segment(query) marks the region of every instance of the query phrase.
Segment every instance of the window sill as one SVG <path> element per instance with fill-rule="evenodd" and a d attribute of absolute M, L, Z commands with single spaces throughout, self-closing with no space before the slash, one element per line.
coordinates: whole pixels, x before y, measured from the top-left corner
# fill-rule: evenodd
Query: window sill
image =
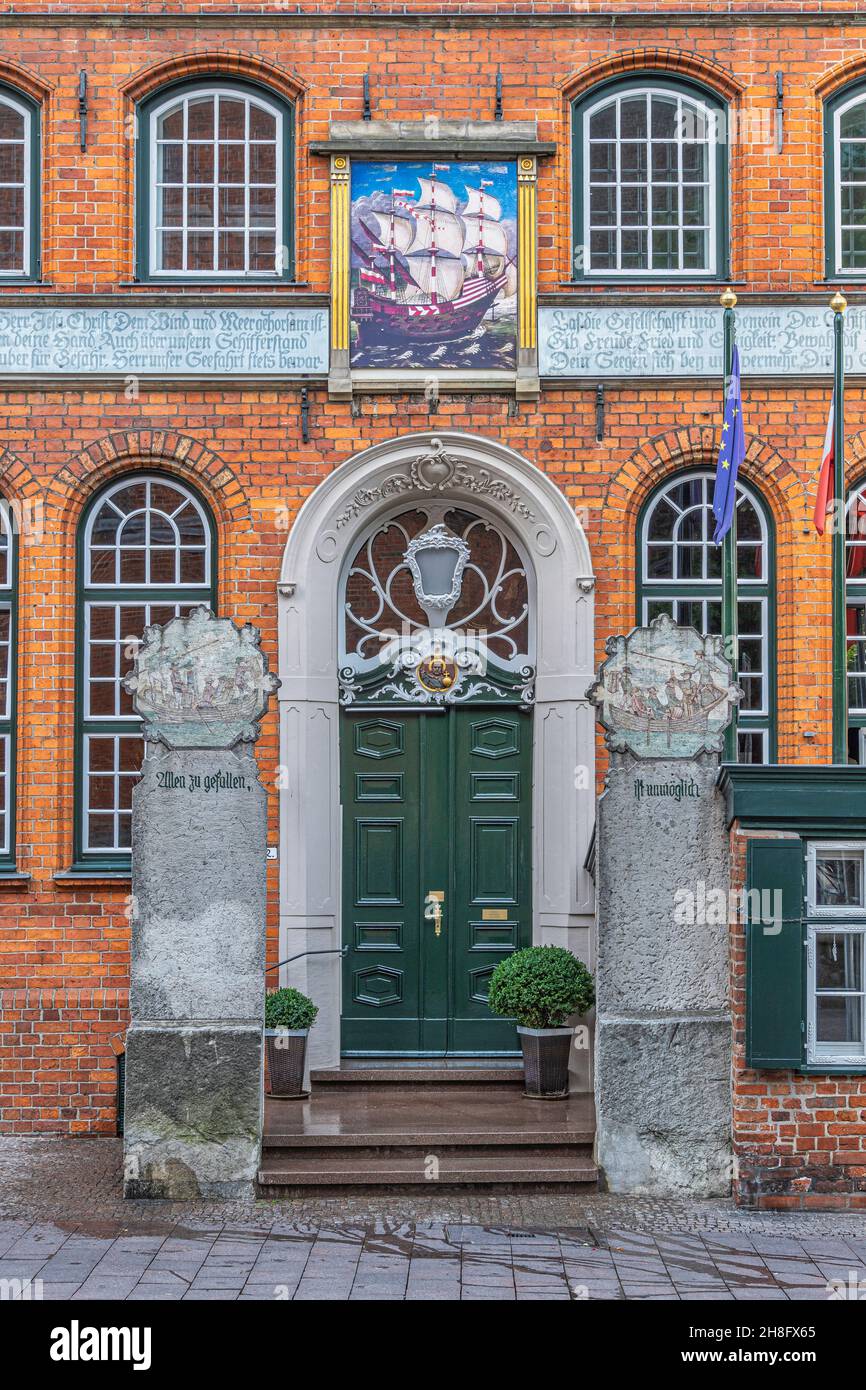
<path fill-rule="evenodd" d="M 665 275 L 649 278 L 644 275 L 611 277 L 601 274 L 585 276 L 579 280 L 559 282 L 558 288 L 566 290 L 595 289 L 606 289 L 613 292 L 620 286 L 625 286 L 631 289 L 642 288 L 649 290 L 659 286 L 669 287 L 677 286 L 690 291 L 704 288 L 711 289 L 720 284 L 745 286 L 745 282 L 736 282 L 725 276 L 711 275 L 694 277 Z"/>
<path fill-rule="evenodd" d="M 862 1062 L 836 1065 L 832 1064 L 825 1065 L 814 1062 L 808 1064 L 798 1069 L 798 1074 L 813 1076 L 831 1076 L 862 1075 L 866 1074 L 866 1058 Z"/>
<path fill-rule="evenodd" d="M 310 288 L 308 283 L 273 276 L 228 278 L 217 277 L 213 278 L 181 275 L 157 276 L 144 275 L 134 280 L 119 282 L 121 288 L 157 289 L 162 288 L 170 289 L 179 287 L 212 291 L 216 289 L 233 289 L 251 287 L 257 290 L 268 289 L 273 291 L 304 290 Z"/>
<path fill-rule="evenodd" d="M 123 869 L 115 870 L 86 866 L 74 866 L 70 869 L 56 872 L 53 876 L 53 881 L 60 886 L 100 886 L 123 885 L 131 882 L 131 869 Z"/>
<path fill-rule="evenodd" d="M 20 872 L 14 869 L 0 869 L 0 892 L 5 888 L 10 891 L 25 889 L 31 883 L 31 875 L 29 874 Z"/>

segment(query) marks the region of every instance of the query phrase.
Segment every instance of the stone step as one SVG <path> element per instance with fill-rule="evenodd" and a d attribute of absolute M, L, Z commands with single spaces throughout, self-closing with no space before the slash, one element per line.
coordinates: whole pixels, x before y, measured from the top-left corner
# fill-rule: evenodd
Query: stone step
<path fill-rule="evenodd" d="M 368 1088 L 315 1096 L 306 1102 L 269 1098 L 266 1102 L 264 1148 L 356 1148 L 371 1145 L 522 1145 L 592 1144 L 595 1131 L 593 1097 L 585 1094 L 554 1101 L 534 1101 L 507 1091 L 473 1088 L 425 1087 L 387 1090 Z"/>
<path fill-rule="evenodd" d="M 483 1059 L 463 1058 L 403 1058 L 369 1059 L 344 1058 L 338 1068 L 310 1070 L 310 1083 L 312 1087 L 349 1088 L 354 1086 L 437 1085 L 492 1085 L 523 1089 L 523 1067 L 520 1058 L 487 1058 Z"/>
<path fill-rule="evenodd" d="M 452 1149 L 446 1146 L 434 1155 L 439 1164 L 433 1179 L 424 1145 L 416 1149 L 382 1149 L 279 1152 L 265 1156 L 258 1174 L 259 1190 L 264 1197 L 278 1196 L 277 1190 L 303 1187 L 386 1186 L 418 1185 L 430 1190 L 456 1184 L 487 1185 L 597 1185 L 598 1171 L 588 1152 L 567 1146 L 549 1150 L 489 1145 L 479 1149 Z"/>

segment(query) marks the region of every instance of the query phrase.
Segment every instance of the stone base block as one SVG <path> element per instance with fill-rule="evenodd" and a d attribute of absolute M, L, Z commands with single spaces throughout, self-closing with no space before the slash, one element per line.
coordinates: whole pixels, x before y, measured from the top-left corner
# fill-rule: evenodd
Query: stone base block
<path fill-rule="evenodd" d="M 180 1200 L 201 1197 L 220 1199 L 253 1199 L 260 1156 L 263 1047 L 262 1025 L 191 1025 L 183 1027 L 132 1026 L 127 1039 L 126 1072 L 126 1108 L 124 1120 L 124 1196 Z"/>
<path fill-rule="evenodd" d="M 703 1197 L 730 1195 L 732 1176 L 730 1087 L 731 1027 L 729 1016 L 697 1017 L 667 1015 L 663 1018 L 625 1019 L 598 1019 L 596 1029 L 597 1160 L 604 1173 L 609 1192 L 664 1197 L 686 1196 Z"/>

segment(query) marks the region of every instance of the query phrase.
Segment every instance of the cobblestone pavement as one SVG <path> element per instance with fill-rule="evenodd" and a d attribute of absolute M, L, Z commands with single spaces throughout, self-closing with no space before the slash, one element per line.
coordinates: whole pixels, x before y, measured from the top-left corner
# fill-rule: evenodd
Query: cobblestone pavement
<path fill-rule="evenodd" d="M 120 1140 L 4 1138 L 0 1140 L 0 1280 L 41 1280 L 44 1299 L 555 1300 L 612 1299 L 673 1300 L 826 1300 L 843 1286 L 845 1297 L 866 1297 L 866 1215 L 849 1213 L 752 1213 L 736 1209 L 730 1201 L 670 1201 L 562 1194 L 484 1196 L 389 1193 L 239 1204 L 124 1201 L 120 1195 Z"/>

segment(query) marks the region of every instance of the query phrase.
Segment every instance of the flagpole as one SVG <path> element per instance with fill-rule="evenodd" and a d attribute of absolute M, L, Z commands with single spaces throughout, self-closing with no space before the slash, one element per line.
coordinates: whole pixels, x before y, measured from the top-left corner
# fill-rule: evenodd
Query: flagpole
<path fill-rule="evenodd" d="M 735 494 L 730 527 L 722 542 L 723 578 L 722 601 L 722 633 L 725 654 L 731 665 L 734 684 L 738 678 L 737 579 L 737 515 Z M 732 371 L 735 330 L 734 311 L 737 301 L 737 295 L 728 287 L 719 298 L 723 308 L 724 354 L 724 398 L 726 402 Z M 736 762 L 738 758 L 737 719 L 737 706 L 734 704 L 731 722 L 725 734 L 724 756 L 726 762 Z"/>
<path fill-rule="evenodd" d="M 832 573 L 833 595 L 832 626 L 832 699 L 833 717 L 832 764 L 848 764 L 847 626 L 846 617 L 846 525 L 844 459 L 844 349 L 843 324 L 847 301 L 838 291 L 829 302 L 834 316 L 834 498 L 832 544 Z"/>

